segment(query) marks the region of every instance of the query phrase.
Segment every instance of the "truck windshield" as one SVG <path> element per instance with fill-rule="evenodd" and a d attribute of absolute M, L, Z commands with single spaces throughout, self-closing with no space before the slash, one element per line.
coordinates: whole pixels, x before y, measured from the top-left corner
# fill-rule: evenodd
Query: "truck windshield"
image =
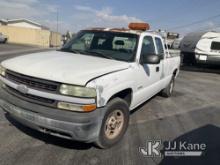
<path fill-rule="evenodd" d="M 130 62 L 134 61 L 136 52 L 138 39 L 138 35 L 134 34 L 126 33 L 122 32 L 100 31 L 81 31 L 71 40 L 66 44 L 65 44 L 61 50 L 61 51 L 65 51 L 70 52 L 82 54 L 93 56 L 95 56 L 117 60 Z"/>

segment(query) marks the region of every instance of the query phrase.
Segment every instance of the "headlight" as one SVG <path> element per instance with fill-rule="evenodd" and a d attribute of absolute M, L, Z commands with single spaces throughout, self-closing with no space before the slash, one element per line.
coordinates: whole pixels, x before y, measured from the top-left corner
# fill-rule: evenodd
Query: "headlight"
<path fill-rule="evenodd" d="M 1 76 L 5 76 L 5 73 L 6 69 L 2 66 L 0 64 L 0 74 Z"/>
<path fill-rule="evenodd" d="M 96 97 L 96 90 L 93 88 L 82 87 L 69 85 L 63 84 L 60 87 L 60 93 L 64 95 L 67 95 L 79 97 Z"/>

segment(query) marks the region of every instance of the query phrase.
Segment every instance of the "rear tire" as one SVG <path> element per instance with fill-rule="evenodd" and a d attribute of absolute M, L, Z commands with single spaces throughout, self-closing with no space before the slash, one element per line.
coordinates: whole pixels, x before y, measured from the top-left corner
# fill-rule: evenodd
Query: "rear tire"
<path fill-rule="evenodd" d="M 175 76 L 173 76 L 170 82 L 166 88 L 161 91 L 161 95 L 164 97 L 168 97 L 167 98 L 171 96 L 173 92 L 175 84 Z"/>
<path fill-rule="evenodd" d="M 129 108 L 127 102 L 120 98 L 113 98 L 107 105 L 107 110 L 105 115 L 103 119 L 101 129 L 97 140 L 94 144 L 100 148 L 109 148 L 117 143 L 121 140 L 125 133 L 127 129 L 129 122 Z"/>

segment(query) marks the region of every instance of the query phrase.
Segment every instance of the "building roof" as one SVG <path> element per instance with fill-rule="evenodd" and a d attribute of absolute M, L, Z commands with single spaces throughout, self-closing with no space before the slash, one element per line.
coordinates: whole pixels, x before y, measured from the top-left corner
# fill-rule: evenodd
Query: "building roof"
<path fill-rule="evenodd" d="M 8 24 L 13 23 L 25 22 L 33 25 L 41 27 L 41 24 L 38 23 L 30 20 L 28 19 L 9 19 L 11 20 L 7 20 L 7 22 Z"/>
<path fill-rule="evenodd" d="M 6 24 L 10 24 L 24 22 L 28 23 L 41 28 L 44 29 L 49 29 L 49 28 L 42 25 L 34 21 L 32 21 L 28 19 L 21 18 L 19 19 L 6 19 L 8 20 L 4 19 L 2 19 L 1 18 L 0 23 L 1 21 Z"/>
<path fill-rule="evenodd" d="M 7 22 L 7 20 L 5 19 L 0 19 L 0 22 L 6 24 Z"/>

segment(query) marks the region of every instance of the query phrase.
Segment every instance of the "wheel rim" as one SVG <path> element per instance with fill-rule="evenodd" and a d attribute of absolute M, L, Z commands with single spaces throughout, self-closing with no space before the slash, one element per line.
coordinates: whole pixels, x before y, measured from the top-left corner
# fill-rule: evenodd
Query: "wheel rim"
<path fill-rule="evenodd" d="M 169 90 L 170 94 L 173 92 L 174 85 L 174 82 L 173 79 L 170 85 L 170 92 Z"/>
<path fill-rule="evenodd" d="M 121 110 L 116 110 L 109 114 L 109 115 L 105 123 L 105 136 L 109 139 L 113 139 L 115 138 L 120 134 L 124 124 L 124 115 Z"/>

